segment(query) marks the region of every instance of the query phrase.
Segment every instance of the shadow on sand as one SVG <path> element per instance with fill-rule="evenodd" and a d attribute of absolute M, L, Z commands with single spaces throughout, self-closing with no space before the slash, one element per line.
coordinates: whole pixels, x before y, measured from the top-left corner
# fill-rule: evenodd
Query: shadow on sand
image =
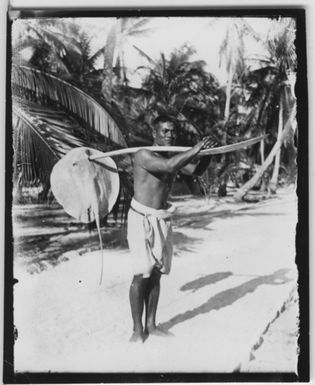
<path fill-rule="evenodd" d="M 269 275 L 260 276 L 233 288 L 225 290 L 215 295 L 203 304 L 193 309 L 177 315 L 172 318 L 168 321 L 161 324 L 160 325 L 163 329 L 168 330 L 180 323 L 190 320 L 202 314 L 208 313 L 213 310 L 217 310 L 231 305 L 246 295 L 254 292 L 260 285 L 280 285 L 292 281 L 292 279 L 285 276 L 291 270 L 287 269 L 280 269 Z M 209 284 L 213 283 L 213 279 L 207 275 L 204 279 L 204 282 L 199 281 L 199 283 L 188 283 L 189 287 L 196 285 L 197 289 L 200 284 L 204 285 L 207 280 Z M 217 273 L 223 275 L 229 273 Z M 219 276 L 214 279 L 221 277 Z"/>
<path fill-rule="evenodd" d="M 181 291 L 187 291 L 192 290 L 190 291 L 194 292 L 208 285 L 215 284 L 215 283 L 224 279 L 232 275 L 232 273 L 230 272 L 219 272 L 217 273 L 211 274 L 197 279 L 187 283 L 180 288 Z"/>
<path fill-rule="evenodd" d="M 98 234 L 96 230 L 90 231 L 86 229 L 74 229 L 56 233 L 21 236 L 15 238 L 15 258 L 22 260 L 25 265 L 28 272 L 33 273 L 39 273 L 44 270 L 49 266 L 56 266 L 69 258 L 64 255 L 68 252 L 73 251 L 79 254 L 83 254 L 87 252 L 91 252 L 100 250 L 100 246 Z M 128 247 L 126 237 L 126 227 L 110 229 L 101 228 L 104 249 L 125 249 Z"/>
<path fill-rule="evenodd" d="M 204 237 L 194 237 L 188 236 L 185 234 L 179 231 L 174 231 L 173 234 L 173 244 L 176 248 L 175 252 L 177 257 L 181 257 L 181 252 L 192 252 L 195 250 L 195 246 L 204 242 Z"/>
<path fill-rule="evenodd" d="M 269 215 L 276 216 L 282 216 L 286 213 L 278 212 L 280 213 L 274 212 L 247 212 L 252 208 L 247 208 L 240 209 L 236 211 L 230 210 L 224 210 L 213 212 L 210 211 L 197 213 L 181 214 L 177 215 L 174 220 L 177 226 L 182 227 L 189 227 L 195 229 L 200 229 L 209 231 L 212 229 L 206 226 L 210 225 L 217 218 L 224 219 L 243 216 L 250 216 L 254 217 L 269 216 Z"/>

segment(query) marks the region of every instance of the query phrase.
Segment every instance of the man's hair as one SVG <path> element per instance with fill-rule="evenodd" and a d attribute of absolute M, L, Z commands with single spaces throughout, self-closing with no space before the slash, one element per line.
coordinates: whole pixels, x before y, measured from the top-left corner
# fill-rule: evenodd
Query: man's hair
<path fill-rule="evenodd" d="M 154 127 L 156 127 L 159 123 L 170 122 L 174 124 L 175 126 L 175 119 L 172 117 L 168 115 L 159 115 L 153 122 Z"/>

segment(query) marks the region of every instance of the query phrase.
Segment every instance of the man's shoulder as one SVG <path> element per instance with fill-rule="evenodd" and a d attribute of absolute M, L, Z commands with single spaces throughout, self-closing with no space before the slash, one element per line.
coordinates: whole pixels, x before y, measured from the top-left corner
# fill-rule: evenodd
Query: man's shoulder
<path fill-rule="evenodd" d="M 137 160 L 142 159 L 140 160 L 151 158 L 155 156 L 156 156 L 152 151 L 146 148 L 144 148 L 139 150 L 135 153 L 134 158 Z"/>
<path fill-rule="evenodd" d="M 136 155 L 146 155 L 151 153 L 152 151 L 149 149 L 145 147 L 144 148 L 140 148 L 135 154 Z"/>

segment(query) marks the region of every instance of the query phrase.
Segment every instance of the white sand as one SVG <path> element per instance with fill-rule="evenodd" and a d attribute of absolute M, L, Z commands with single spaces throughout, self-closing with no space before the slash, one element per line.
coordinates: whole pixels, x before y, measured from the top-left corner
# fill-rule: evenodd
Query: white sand
<path fill-rule="evenodd" d="M 98 285 L 100 270 L 100 252 L 87 253 L 83 255 L 73 252 L 67 253 L 68 260 L 37 274 L 29 275 L 21 262 L 15 264 L 15 277 L 20 281 L 15 285 L 14 298 L 14 322 L 18 330 L 18 339 L 15 345 L 15 369 L 19 371 L 90 372 L 230 372 L 236 369 L 245 368 L 252 348 L 296 286 L 295 247 L 296 199 L 294 193 L 287 193 L 274 200 L 250 206 L 227 203 L 225 207 L 214 207 L 213 203 L 198 199 L 177 203 L 179 215 L 175 220 L 175 253 L 171 275 L 162 279 L 162 287 L 157 320 L 169 329 L 175 336 L 166 339 L 151 337 L 143 344 L 132 344 L 128 342 L 132 328 L 128 297 L 131 275 L 127 250 L 105 250 L 105 269 L 102 287 Z M 281 371 L 296 372 L 296 358 L 293 354 L 287 368 L 281 367 Z M 277 372 L 276 359 L 274 365 Z"/>

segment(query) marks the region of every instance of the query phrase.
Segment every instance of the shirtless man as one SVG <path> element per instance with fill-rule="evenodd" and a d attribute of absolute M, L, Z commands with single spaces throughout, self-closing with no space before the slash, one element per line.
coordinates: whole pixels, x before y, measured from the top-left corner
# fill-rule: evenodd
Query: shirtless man
<path fill-rule="evenodd" d="M 195 161 L 200 151 L 212 147 L 214 143 L 210 138 L 206 137 L 188 151 L 171 156 L 144 149 L 138 151 L 134 157 L 134 195 L 128 215 L 128 239 L 134 276 L 131 285 L 129 295 L 133 324 L 133 332 L 130 342 L 143 342 L 150 334 L 162 336 L 169 334 L 156 325 L 156 313 L 160 291 L 160 282 L 161 274 L 169 274 L 172 256 L 171 223 L 172 207 L 167 201 L 177 172 L 185 167 L 186 173 L 201 175 L 209 165 L 210 157 L 203 157 L 199 164 Z M 176 130 L 170 118 L 162 116 L 155 120 L 153 133 L 154 145 L 163 146 L 169 146 L 174 145 L 176 138 Z M 142 317 L 145 306 L 145 322 L 143 326 Z"/>

